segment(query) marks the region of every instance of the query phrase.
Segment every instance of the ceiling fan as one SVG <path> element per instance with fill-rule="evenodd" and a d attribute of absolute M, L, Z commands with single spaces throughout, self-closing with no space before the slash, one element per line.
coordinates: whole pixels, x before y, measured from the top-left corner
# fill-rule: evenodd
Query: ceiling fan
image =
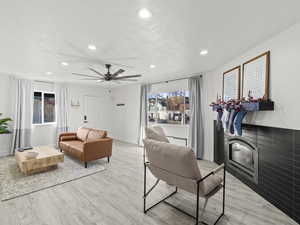
<path fill-rule="evenodd" d="M 120 69 L 113 73 L 110 72 L 111 64 L 105 64 L 105 66 L 107 70 L 108 71 L 104 74 L 90 67 L 88 69 L 95 73 L 99 76 L 88 75 L 79 73 L 71 73 L 76 76 L 87 77 L 80 80 L 94 80 L 97 82 L 114 81 L 118 82 L 119 81 L 137 81 L 137 79 L 130 79 L 133 78 L 141 77 L 143 75 L 137 75 L 119 76 L 119 75 L 126 71 L 122 69 Z"/>

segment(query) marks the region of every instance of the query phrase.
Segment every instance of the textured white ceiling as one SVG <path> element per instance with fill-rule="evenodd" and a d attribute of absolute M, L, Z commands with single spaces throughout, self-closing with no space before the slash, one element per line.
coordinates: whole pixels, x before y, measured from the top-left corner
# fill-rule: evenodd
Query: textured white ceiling
<path fill-rule="evenodd" d="M 78 55 L 95 59 L 106 59 L 113 62 L 133 66 L 123 74 L 140 73 L 144 75 L 139 81 L 155 81 L 183 77 L 189 74 L 210 70 L 220 65 L 253 46 L 257 43 L 275 34 L 300 20 L 300 0 L 275 1 L 271 0 L 228 0 L 224 1 L 216 0 L 95 0 L 2 0 L 0 11 L 0 73 L 15 74 L 35 79 L 66 81 L 78 81 L 78 77 L 71 76 L 71 72 L 87 73 L 94 75 L 86 69 L 89 64 L 93 64 L 95 68 L 101 71 L 106 71 L 100 64 L 82 61 L 68 55 Z M 142 20 L 138 18 L 138 10 L 144 7 L 148 8 L 154 14 L 150 20 Z M 97 45 L 97 51 L 91 53 L 87 48 L 88 43 Z M 209 49 L 209 54 L 205 57 L 198 55 L 201 48 Z M 67 67 L 63 67 L 59 64 L 64 60 L 71 64 Z M 150 69 L 149 64 L 156 64 L 156 69 Z M 46 75 L 46 71 L 51 71 L 54 75 Z"/>

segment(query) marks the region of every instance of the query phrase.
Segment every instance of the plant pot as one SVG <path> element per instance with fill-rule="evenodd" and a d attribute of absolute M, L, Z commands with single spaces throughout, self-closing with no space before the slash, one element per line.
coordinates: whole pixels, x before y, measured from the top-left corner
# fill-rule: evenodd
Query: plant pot
<path fill-rule="evenodd" d="M 0 134 L 0 157 L 7 156 L 10 154 L 10 151 L 12 139 L 12 134 L 10 133 L 6 133 L 8 134 Z"/>

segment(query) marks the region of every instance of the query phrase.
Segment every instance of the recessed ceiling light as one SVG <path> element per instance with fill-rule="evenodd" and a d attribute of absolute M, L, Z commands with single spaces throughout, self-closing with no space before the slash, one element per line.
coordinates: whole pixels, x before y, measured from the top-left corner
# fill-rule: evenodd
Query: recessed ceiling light
<path fill-rule="evenodd" d="M 141 10 L 140 8 L 138 15 L 139 13 L 139 17 L 143 19 L 147 19 L 151 17 L 152 15 L 152 14 L 148 9 L 144 8 L 142 8 Z"/>
<path fill-rule="evenodd" d="M 206 49 L 204 49 L 200 51 L 200 55 L 202 55 L 203 56 L 208 54 L 208 50 Z"/>
<path fill-rule="evenodd" d="M 151 69 L 154 69 L 156 66 L 152 64 L 149 66 Z"/>
<path fill-rule="evenodd" d="M 61 65 L 63 66 L 67 66 L 70 65 L 66 62 L 61 62 Z"/>
<path fill-rule="evenodd" d="M 90 44 L 89 46 L 88 44 L 88 49 L 94 51 L 97 49 L 95 45 Z"/>
<path fill-rule="evenodd" d="M 47 75 L 53 75 L 53 73 L 51 72 L 46 72 Z"/>

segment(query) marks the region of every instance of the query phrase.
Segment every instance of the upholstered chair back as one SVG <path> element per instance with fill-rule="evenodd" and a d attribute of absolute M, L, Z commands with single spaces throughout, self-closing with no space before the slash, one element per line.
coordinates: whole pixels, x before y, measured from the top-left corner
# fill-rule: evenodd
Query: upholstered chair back
<path fill-rule="evenodd" d="M 166 182 L 171 185 L 174 185 L 185 190 L 190 192 L 195 193 L 195 188 L 196 180 L 201 179 L 201 175 L 199 170 L 195 156 L 191 149 L 182 146 L 174 145 L 169 143 L 161 142 L 149 139 L 145 139 L 144 144 L 146 151 L 146 153 L 149 163 L 148 167 L 155 177 Z"/>
<path fill-rule="evenodd" d="M 182 146 L 172 144 L 149 139 L 144 139 L 144 146 L 146 150 L 146 154 L 148 159 L 148 167 L 153 175 L 158 179 L 162 180 L 169 184 L 177 187 L 192 193 L 197 193 L 197 181 L 202 178 L 197 162 L 194 152 L 189 148 Z M 220 179 L 214 175 L 199 184 L 199 188 L 200 196 L 204 196 L 211 192 L 220 182 Z"/>
<path fill-rule="evenodd" d="M 158 126 L 151 126 L 153 127 L 149 127 L 145 128 L 146 139 L 156 140 L 157 141 L 169 143 L 169 141 L 162 127 Z"/>

